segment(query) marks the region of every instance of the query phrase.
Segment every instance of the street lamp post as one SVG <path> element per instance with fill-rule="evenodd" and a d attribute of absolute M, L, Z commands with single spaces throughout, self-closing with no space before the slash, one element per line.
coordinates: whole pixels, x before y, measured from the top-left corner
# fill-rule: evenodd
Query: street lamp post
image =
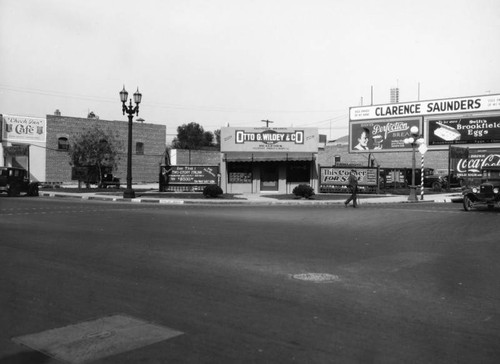
<path fill-rule="evenodd" d="M 415 177 L 416 161 L 416 148 L 421 145 L 425 143 L 424 139 L 420 136 L 418 127 L 414 126 L 410 128 L 411 137 L 404 139 L 404 144 L 410 144 L 412 148 L 412 179 L 410 187 L 410 193 L 407 201 L 418 201 L 416 193 Z M 423 174 L 420 178 L 424 178 Z"/>
<path fill-rule="evenodd" d="M 137 87 L 137 91 L 133 95 L 134 101 L 136 105 L 135 108 L 132 104 L 132 100 L 131 98 L 128 107 L 126 104 L 128 97 L 128 93 L 124 86 L 121 92 L 120 90 L 120 99 L 122 103 L 122 107 L 123 115 L 128 114 L 128 140 L 127 163 L 127 186 L 122 197 L 127 198 L 135 198 L 135 192 L 132 188 L 132 125 L 134 114 L 138 116 L 139 110 L 139 106 L 142 96 Z"/>

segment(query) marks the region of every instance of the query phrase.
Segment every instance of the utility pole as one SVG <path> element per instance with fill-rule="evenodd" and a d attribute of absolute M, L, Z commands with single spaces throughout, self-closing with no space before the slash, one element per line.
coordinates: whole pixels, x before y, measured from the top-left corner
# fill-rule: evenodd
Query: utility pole
<path fill-rule="evenodd" d="M 273 121 L 267 120 L 261 120 L 261 122 L 265 122 L 266 124 L 266 128 L 269 128 L 269 123 L 273 123 Z"/>

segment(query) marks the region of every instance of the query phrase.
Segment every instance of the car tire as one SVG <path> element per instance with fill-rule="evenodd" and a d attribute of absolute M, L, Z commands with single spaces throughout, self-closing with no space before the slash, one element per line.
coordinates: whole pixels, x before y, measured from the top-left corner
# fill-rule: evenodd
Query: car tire
<path fill-rule="evenodd" d="M 464 196 L 463 199 L 463 206 L 465 211 L 471 211 L 473 208 L 473 203 L 471 199 L 467 196 Z"/>
<path fill-rule="evenodd" d="M 10 187 L 8 191 L 8 196 L 12 197 L 16 197 L 20 195 L 20 186 L 16 184 L 11 186 Z"/>
<path fill-rule="evenodd" d="M 442 188 L 441 184 L 438 182 L 433 182 L 432 185 L 432 190 L 436 192 L 440 192 Z"/>
<path fill-rule="evenodd" d="M 31 183 L 28 188 L 28 196 L 32 196 L 35 197 L 39 196 L 39 188 L 38 183 Z"/>

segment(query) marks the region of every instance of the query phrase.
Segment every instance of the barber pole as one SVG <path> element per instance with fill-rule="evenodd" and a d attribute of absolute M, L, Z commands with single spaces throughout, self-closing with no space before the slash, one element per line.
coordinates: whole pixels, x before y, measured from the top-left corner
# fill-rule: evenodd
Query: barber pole
<path fill-rule="evenodd" d="M 421 154 L 421 200 L 424 200 L 424 154 Z"/>
<path fill-rule="evenodd" d="M 424 141 L 424 143 L 420 144 L 419 149 L 418 147 L 420 154 L 421 152 L 421 200 L 425 199 L 424 198 L 424 156 L 427 150 L 427 146 Z"/>

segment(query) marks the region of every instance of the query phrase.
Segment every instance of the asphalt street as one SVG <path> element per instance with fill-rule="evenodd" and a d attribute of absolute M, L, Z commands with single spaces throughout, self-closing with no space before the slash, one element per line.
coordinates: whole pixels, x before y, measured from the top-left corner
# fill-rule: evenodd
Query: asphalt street
<path fill-rule="evenodd" d="M 0 363 L 206 363 L 496 363 L 500 361 L 500 311 L 498 225 L 499 211 L 480 210 L 466 213 L 458 203 L 385 204 L 364 205 L 357 209 L 334 205 L 250 205 L 240 206 L 174 205 L 51 198 L 0 198 L 0 328 Z"/>

